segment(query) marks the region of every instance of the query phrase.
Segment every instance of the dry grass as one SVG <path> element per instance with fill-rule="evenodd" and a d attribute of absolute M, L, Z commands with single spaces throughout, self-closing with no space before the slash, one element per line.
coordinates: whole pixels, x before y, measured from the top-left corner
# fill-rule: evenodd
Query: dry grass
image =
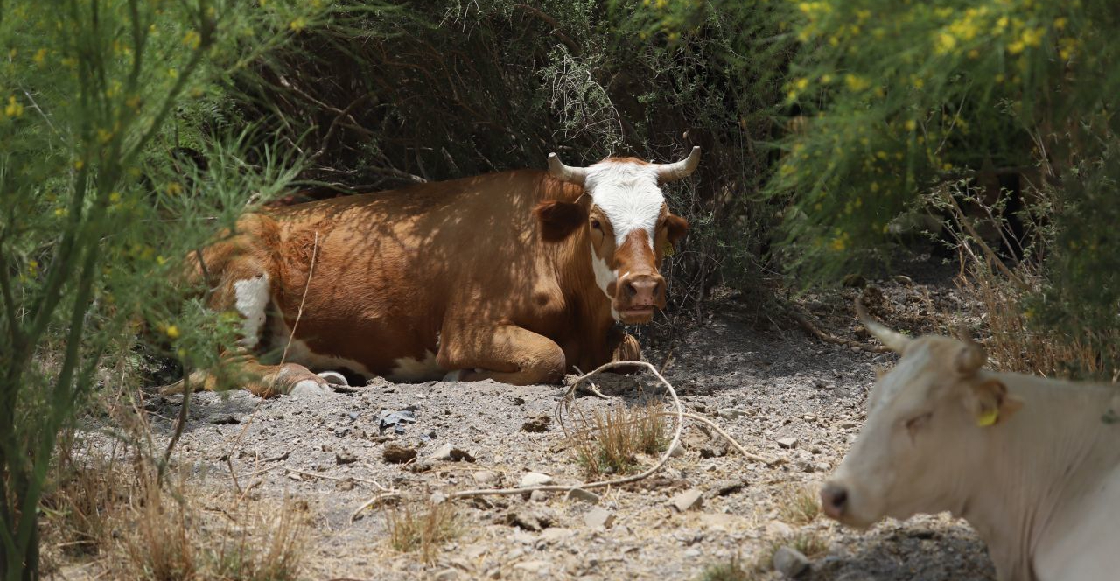
<path fill-rule="evenodd" d="M 778 496 L 778 511 L 779 517 L 782 521 L 792 525 L 798 526 L 810 523 L 820 515 L 821 509 L 817 490 L 813 487 L 806 485 L 793 485 L 784 489 Z"/>
<path fill-rule="evenodd" d="M 661 402 L 652 400 L 644 404 L 631 407 L 622 406 L 606 411 L 596 410 L 580 419 L 575 430 L 568 433 L 569 442 L 589 477 L 596 478 L 606 474 L 624 474 L 636 471 L 640 465 L 638 459 L 639 453 L 654 457 L 664 451 L 669 441 Z"/>
<path fill-rule="evenodd" d="M 705 568 L 697 579 L 697 581 L 754 581 L 759 578 L 760 569 L 757 564 L 744 564 L 739 556 L 735 556 L 729 562 L 710 565 Z"/>
<path fill-rule="evenodd" d="M 125 559 L 119 560 L 119 576 L 146 581 L 189 581 L 210 579 L 256 581 L 285 581 L 297 579 L 301 555 L 297 541 L 302 537 L 302 526 L 289 503 L 267 510 L 237 498 L 202 509 L 199 504 L 203 496 L 185 486 L 172 486 L 170 492 L 155 485 L 154 476 L 141 481 L 140 493 L 120 516 L 117 530 L 119 551 Z M 207 502 L 214 505 L 212 496 Z"/>
<path fill-rule="evenodd" d="M 404 504 L 401 508 L 386 510 L 386 520 L 388 531 L 388 542 L 393 549 L 400 552 L 410 552 L 419 551 L 424 562 L 430 564 L 434 562 L 440 545 L 459 536 L 462 531 L 462 524 L 455 505 L 449 502 L 429 503 L 422 509 L 410 504 Z"/>
<path fill-rule="evenodd" d="M 154 462 L 140 457 L 126 461 L 123 453 L 107 453 L 69 436 L 63 438 L 50 478 L 50 487 L 41 504 L 44 516 L 43 540 L 45 569 L 49 571 L 63 563 L 93 557 L 103 578 L 151 581 L 286 581 L 298 578 L 301 554 L 298 542 L 302 535 L 302 526 L 295 511 L 286 502 L 277 507 L 231 495 L 226 498 L 182 477 L 156 484 Z"/>
<path fill-rule="evenodd" d="M 1015 271 L 1021 282 L 1013 282 L 1000 275 L 976 258 L 970 265 L 968 273 L 959 277 L 957 281 L 959 288 L 980 303 L 979 311 L 987 314 L 987 322 L 991 336 L 984 344 L 993 366 L 999 370 L 1054 377 L 1069 377 L 1075 373 L 1082 376 L 1115 377 L 1116 370 L 1102 368 L 1102 361 L 1097 355 L 1098 346 L 1083 344 L 1079 341 L 1057 341 L 1052 333 L 1041 333 L 1029 325 L 1029 311 L 1022 303 L 1023 296 L 1030 291 L 1036 290 L 1039 279 L 1028 266 L 1018 266 Z M 1079 365 L 1076 370 L 1070 365 Z"/>
<path fill-rule="evenodd" d="M 784 540 L 775 547 L 775 550 L 782 545 L 789 546 L 800 552 L 810 559 L 814 559 L 824 555 L 828 552 L 829 546 L 828 538 L 823 534 L 815 532 L 801 532 Z"/>
<path fill-rule="evenodd" d="M 72 434 L 62 434 L 57 460 L 48 475 L 47 490 L 41 501 L 41 510 L 44 516 L 44 549 L 65 558 L 93 557 L 102 553 L 112 530 L 112 519 L 127 502 L 127 492 L 132 483 L 123 460 L 115 452 L 103 457 L 93 454 L 89 447 L 76 443 Z"/>

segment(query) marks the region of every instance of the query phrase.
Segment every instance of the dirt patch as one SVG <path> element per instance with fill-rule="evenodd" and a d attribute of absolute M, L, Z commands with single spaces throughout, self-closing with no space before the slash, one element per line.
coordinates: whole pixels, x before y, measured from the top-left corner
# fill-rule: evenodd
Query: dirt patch
<path fill-rule="evenodd" d="M 387 523 L 396 507 L 373 507 L 350 519 L 356 510 L 384 489 L 403 490 L 427 501 L 459 489 L 516 486 L 528 472 L 546 473 L 561 485 L 583 482 L 587 472 L 562 430 L 556 410 L 564 389 L 556 386 L 515 387 L 491 382 L 396 384 L 380 381 L 343 393 L 262 400 L 243 392 L 197 394 L 175 460 L 195 472 L 199 488 L 273 502 L 286 498 L 306 503 L 310 516 L 301 577 L 316 579 L 528 579 L 561 578 L 616 579 L 697 579 L 706 566 L 738 558 L 765 561 L 778 543 L 805 533 L 822 536 L 828 547 L 803 578 L 819 580 L 987 580 L 995 577 L 982 544 L 967 525 L 940 515 L 883 524 L 866 533 L 846 530 L 816 514 L 797 490 L 814 489 L 838 463 L 864 420 L 864 405 L 877 365 L 891 365 L 897 357 L 818 342 L 799 330 L 761 333 L 749 307 L 726 295 L 709 321 L 682 332 L 665 377 L 676 386 L 687 411 L 711 418 L 752 452 L 778 460 L 773 465 L 745 460 L 694 424 L 684 430 L 683 449 L 656 477 L 630 485 L 578 495 L 542 494 L 454 500 L 457 534 L 436 548 L 432 558 L 392 549 Z M 914 333 L 941 330 L 934 313 L 961 312 L 963 303 L 951 286 L 893 279 L 873 282 L 876 292 L 860 287 L 802 299 L 803 306 L 829 333 L 852 338 L 857 329 L 850 304 L 858 293 L 880 293 L 871 308 L 891 324 Z M 638 405 L 661 395 L 648 375 L 613 377 L 599 383 L 611 399 L 581 398 L 577 404 L 586 412 Z M 166 442 L 182 399 L 154 397 L 149 403 L 154 431 Z M 385 461 L 386 448 L 414 450 L 417 458 L 399 463 Z M 382 420 L 407 409 L 416 422 Z M 682 507 L 673 502 L 692 489 L 701 494 Z M 650 361 L 663 362 L 665 353 L 649 352 Z M 758 579 L 778 578 L 778 572 L 762 572 Z M 656 459 L 639 454 L 637 462 L 652 464 Z"/>

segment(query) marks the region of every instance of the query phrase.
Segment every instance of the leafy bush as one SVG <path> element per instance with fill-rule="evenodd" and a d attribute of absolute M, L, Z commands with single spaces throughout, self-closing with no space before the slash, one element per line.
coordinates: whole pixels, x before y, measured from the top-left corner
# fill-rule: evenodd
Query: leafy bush
<path fill-rule="evenodd" d="M 265 199 L 282 190 L 297 167 L 293 159 L 265 146 L 249 157 L 245 147 L 250 131 L 232 128 L 209 136 L 198 119 L 209 118 L 202 110 L 261 56 L 322 16 L 324 9 L 293 1 L 254 6 L 238 2 L 200 0 L 178 3 L 132 0 L 61 0 L 49 3 L 19 1 L 5 4 L 0 19 L 0 42 L 8 57 L 0 69 L 4 105 L 0 125 L 0 371 L 0 560 L 6 580 L 37 578 L 38 504 L 57 437 L 96 386 L 98 370 L 107 356 L 128 357 L 134 330 L 158 330 L 158 345 L 188 366 L 215 364 L 216 344 L 232 337 L 230 323 L 203 309 L 201 299 L 185 302 L 176 279 L 185 255 L 234 222 L 252 192 Z M 203 163 L 187 163 L 173 151 L 189 136 Z"/>

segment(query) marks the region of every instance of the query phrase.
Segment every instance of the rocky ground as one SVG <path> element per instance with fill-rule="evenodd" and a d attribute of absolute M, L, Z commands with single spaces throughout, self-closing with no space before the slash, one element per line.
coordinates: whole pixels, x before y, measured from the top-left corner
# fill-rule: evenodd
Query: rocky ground
<path fill-rule="evenodd" d="M 746 448 L 774 462 L 748 461 L 688 423 L 682 453 L 651 479 L 575 499 L 559 493 L 452 500 L 458 537 L 437 547 L 433 563 L 425 564 L 419 552 L 398 553 L 387 543 L 387 517 L 400 507 L 380 506 L 353 513 L 385 487 L 427 499 L 470 488 L 516 486 L 528 472 L 544 473 L 560 484 L 580 483 L 587 477 L 560 424 L 558 410 L 564 388 L 553 386 L 516 387 L 491 382 L 400 384 L 381 382 L 320 396 L 284 397 L 263 401 L 244 392 L 195 394 L 190 422 L 180 442 L 177 462 L 193 470 L 198 488 L 219 495 L 239 490 L 250 499 L 283 500 L 305 512 L 307 525 L 302 531 L 303 577 L 311 579 L 701 579 L 706 568 L 733 560 L 763 565 L 749 578 L 778 579 L 784 575 L 770 568 L 774 549 L 785 546 L 811 553 L 802 580 L 988 580 L 995 576 L 982 544 L 965 524 L 940 515 L 882 524 L 865 533 L 841 528 L 802 503 L 836 465 L 860 428 L 875 366 L 893 364 L 894 355 L 868 353 L 820 341 L 789 325 L 782 331 L 745 301 L 731 295 L 718 300 L 709 319 L 680 330 L 665 376 L 674 384 L 686 409 L 714 420 Z M 805 297 L 799 301 L 820 327 L 840 337 L 858 338 L 851 299 L 864 292 L 874 311 L 891 324 L 914 333 L 933 330 L 934 314 L 961 312 L 962 301 L 943 276 L 926 282 L 917 277 L 872 282 L 865 290 L 857 279 L 841 293 Z M 579 397 L 576 405 L 582 412 L 636 404 L 660 393 L 649 374 L 601 381 L 610 398 Z M 168 438 L 182 398 L 153 396 L 147 403 L 157 440 Z M 401 465 L 385 461 L 385 451 L 393 445 L 415 450 L 418 459 Z M 411 410 L 416 422 L 382 429 L 383 414 Z M 432 459 L 447 444 L 468 454 L 470 458 Z M 779 564 L 793 571 L 799 568 L 796 555 L 780 549 Z M 647 358 L 660 365 L 668 354 L 650 350 Z"/>

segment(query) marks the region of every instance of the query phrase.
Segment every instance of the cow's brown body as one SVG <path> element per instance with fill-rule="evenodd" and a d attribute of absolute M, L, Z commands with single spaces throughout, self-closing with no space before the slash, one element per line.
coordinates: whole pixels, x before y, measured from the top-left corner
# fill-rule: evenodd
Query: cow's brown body
<path fill-rule="evenodd" d="M 592 228 L 602 231 L 602 213 L 580 184 L 563 181 L 543 171 L 515 171 L 301 204 L 243 217 L 234 236 L 206 248 L 196 275 L 210 274 L 211 309 L 238 312 L 246 323 L 239 352 L 248 356 L 242 364 L 260 379 L 247 387 L 263 395 L 289 391 L 301 382 L 323 383 L 312 371 L 333 370 L 365 377 L 378 375 L 401 381 L 436 380 L 452 372 L 458 380 L 492 379 L 518 384 L 556 381 L 574 369 L 588 370 L 613 360 L 637 360 L 640 355 L 636 341 L 615 327 L 619 309 L 647 309 L 633 316 L 651 317 L 653 305 L 663 306 L 664 286 L 656 272 L 668 243 L 682 237 L 688 223 L 662 209 L 658 230 L 640 230 L 618 248 L 611 239 L 601 244 L 592 239 Z M 613 298 L 619 283 L 598 286 L 592 260 L 604 261 L 658 283 L 638 282 L 625 297 Z M 255 358 L 267 353 L 285 365 L 263 365 Z M 213 387 L 212 377 L 196 387 Z"/>

